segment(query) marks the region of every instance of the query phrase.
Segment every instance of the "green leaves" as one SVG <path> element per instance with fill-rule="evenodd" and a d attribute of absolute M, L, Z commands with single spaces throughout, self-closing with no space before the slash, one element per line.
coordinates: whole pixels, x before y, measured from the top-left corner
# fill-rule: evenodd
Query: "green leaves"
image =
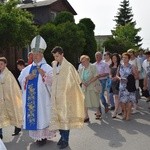
<path fill-rule="evenodd" d="M 0 47 L 6 47 L 4 48 L 15 47 L 23 47 L 27 45 L 35 34 L 37 30 L 37 29 L 33 24 L 33 19 L 32 15 L 28 12 L 17 8 L 18 1 L 12 0 L 2 5 L 0 5 L 0 23 L 1 21 L 0 28 L 0 36 L 1 38 L 0 43 Z"/>
<path fill-rule="evenodd" d="M 56 25 L 68 22 L 68 21 L 74 23 L 75 23 L 74 17 L 70 12 L 62 11 L 64 12 L 60 12 L 59 15 L 58 13 L 54 21 L 55 25 Z"/>
<path fill-rule="evenodd" d="M 56 25 L 51 23 L 44 25 L 40 28 L 40 33 L 46 41 L 48 45 L 48 47 L 44 54 L 47 61 L 50 63 L 53 59 L 51 56 L 51 51 L 53 47 L 57 45 L 62 47 L 64 49 L 65 57 L 75 66 L 77 65 L 78 61 L 78 60 L 80 56 L 83 51 L 83 48 L 85 44 L 84 33 L 75 23 L 68 21 L 64 22 L 66 23 L 61 23 Z"/>
<path fill-rule="evenodd" d="M 115 49 L 120 53 L 124 52 L 131 48 L 138 49 L 142 44 L 140 43 L 142 40 L 140 36 L 138 36 L 138 32 L 142 31 L 141 30 L 141 28 L 135 28 L 136 22 L 134 21 L 133 20 L 132 8 L 130 7 L 129 6 L 129 0 L 123 0 L 121 3 L 120 7 L 116 16 L 115 15 L 116 26 L 114 30 L 112 30 L 113 40 L 112 38 L 105 42 L 103 45 L 104 46 L 109 50 L 111 51 L 115 51 Z"/>
<path fill-rule="evenodd" d="M 86 41 L 84 48 L 83 54 L 85 54 L 89 56 L 92 63 L 93 62 L 95 61 L 95 53 L 97 49 L 96 41 L 94 35 L 95 24 L 94 24 L 90 18 L 84 18 L 80 20 L 79 23 L 79 27 L 84 31 L 85 43 Z"/>

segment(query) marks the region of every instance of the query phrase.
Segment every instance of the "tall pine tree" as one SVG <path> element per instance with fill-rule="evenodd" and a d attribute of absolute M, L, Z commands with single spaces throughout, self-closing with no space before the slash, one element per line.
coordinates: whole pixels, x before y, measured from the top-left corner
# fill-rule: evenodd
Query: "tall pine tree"
<path fill-rule="evenodd" d="M 116 21 L 117 24 L 115 25 L 117 26 L 121 25 L 124 26 L 129 23 L 133 25 L 136 25 L 136 22 L 134 21 L 133 20 L 132 8 L 130 7 L 129 6 L 129 0 L 123 0 L 120 5 L 120 8 L 117 10 L 119 10 L 116 16 L 114 17 L 117 18 L 113 20 Z"/>
<path fill-rule="evenodd" d="M 135 34 L 133 34 L 134 36 L 129 38 L 127 34 L 125 32 L 125 37 L 126 35 L 127 39 L 132 40 L 129 42 L 132 42 L 134 44 L 135 48 L 139 48 L 142 44 L 140 43 L 142 40 L 140 36 L 138 36 L 138 32 L 142 29 L 140 28 L 135 28 L 136 24 L 136 21 L 133 21 L 133 17 L 134 15 L 132 13 L 132 7 L 129 6 L 129 0 L 123 0 L 120 5 L 120 8 L 117 10 L 119 10 L 116 16 L 115 17 L 114 21 L 116 21 L 116 30 L 113 31 L 112 29 L 112 34 L 115 36 L 118 29 L 119 28 L 121 27 L 119 26 L 123 26 L 125 29 L 126 31 L 126 25 L 128 29 L 129 24 L 131 27 L 133 31 L 134 29 Z"/>
<path fill-rule="evenodd" d="M 131 48 L 135 49 L 139 49 L 142 44 L 141 42 L 142 40 L 140 36 L 138 36 L 139 31 L 140 33 L 141 28 L 136 28 L 136 21 L 133 21 L 133 18 L 132 9 L 129 5 L 129 0 L 123 0 L 120 5 L 120 8 L 118 8 L 118 11 L 116 16 L 115 17 L 114 21 L 116 21 L 116 25 L 114 29 L 112 30 L 111 30 L 113 37 L 109 39 L 103 43 L 103 46 L 110 51 L 113 52 L 118 51 L 116 52 L 122 53 L 126 51 Z"/>

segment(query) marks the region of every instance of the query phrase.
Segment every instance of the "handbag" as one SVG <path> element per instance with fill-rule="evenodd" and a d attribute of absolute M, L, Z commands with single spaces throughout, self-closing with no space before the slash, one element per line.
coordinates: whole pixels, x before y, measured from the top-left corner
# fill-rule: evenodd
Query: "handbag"
<path fill-rule="evenodd" d="M 96 80 L 95 83 L 94 87 L 94 91 L 97 93 L 101 93 L 102 89 L 102 88 L 101 84 L 99 80 Z"/>
<path fill-rule="evenodd" d="M 126 88 L 128 91 L 129 92 L 135 92 L 136 91 L 135 80 L 135 79 L 134 75 L 130 74 L 129 76 L 128 74 L 127 80 L 127 84 Z"/>

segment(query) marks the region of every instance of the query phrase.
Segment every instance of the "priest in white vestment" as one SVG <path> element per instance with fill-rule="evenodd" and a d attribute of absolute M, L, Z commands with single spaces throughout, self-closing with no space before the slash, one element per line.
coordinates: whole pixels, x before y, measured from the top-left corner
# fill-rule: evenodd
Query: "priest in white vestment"
<path fill-rule="evenodd" d="M 23 126 L 24 129 L 29 130 L 29 136 L 34 139 L 36 140 L 37 144 L 41 145 L 45 144 L 47 139 L 55 136 L 55 132 L 51 131 L 51 133 L 48 128 L 49 127 L 50 117 L 51 104 L 50 94 L 51 82 L 46 82 L 47 77 L 49 80 L 52 79 L 52 67 L 46 63 L 46 62 L 43 56 L 43 53 L 46 48 L 46 43 L 43 38 L 39 35 L 32 40 L 31 45 L 31 49 L 33 53 L 33 63 L 29 65 L 21 71 L 21 73 L 18 79 L 21 85 L 23 93 L 23 105 L 24 113 L 23 117 L 24 121 Z"/>

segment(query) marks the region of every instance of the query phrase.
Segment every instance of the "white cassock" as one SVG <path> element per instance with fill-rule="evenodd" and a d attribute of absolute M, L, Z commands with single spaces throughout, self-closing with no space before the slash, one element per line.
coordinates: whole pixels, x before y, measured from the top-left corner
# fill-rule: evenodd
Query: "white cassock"
<path fill-rule="evenodd" d="M 4 144 L 0 138 L 0 150 L 7 150 Z"/>
<path fill-rule="evenodd" d="M 45 72 L 46 76 L 48 76 L 50 80 L 51 77 L 52 79 L 52 67 L 46 63 L 44 59 L 42 59 L 42 61 L 37 64 L 34 63 L 34 62 L 30 65 L 26 67 L 22 70 L 20 75 L 18 79 L 20 83 L 23 93 L 23 120 L 24 120 L 23 124 L 23 128 L 27 130 L 29 130 L 29 134 L 33 139 L 40 140 L 46 138 L 51 138 L 55 136 L 55 133 L 53 132 L 48 131 L 48 128 L 50 120 L 51 101 L 50 96 L 50 90 L 51 86 L 50 83 L 46 83 L 44 79 L 45 79 L 45 77 L 43 78 L 40 74 L 38 75 L 37 84 L 37 100 L 36 111 L 37 115 L 36 120 L 37 118 L 36 125 L 36 129 L 33 129 L 29 127 L 27 127 L 29 123 L 27 123 L 27 118 L 30 114 L 31 117 L 33 115 L 32 111 L 27 111 L 27 107 L 28 105 L 26 104 L 28 100 L 27 95 L 27 84 L 26 78 L 29 74 L 32 67 L 35 66 L 40 66 Z M 34 117 L 31 119 L 34 120 Z M 31 108 L 33 108 L 32 106 Z"/>

